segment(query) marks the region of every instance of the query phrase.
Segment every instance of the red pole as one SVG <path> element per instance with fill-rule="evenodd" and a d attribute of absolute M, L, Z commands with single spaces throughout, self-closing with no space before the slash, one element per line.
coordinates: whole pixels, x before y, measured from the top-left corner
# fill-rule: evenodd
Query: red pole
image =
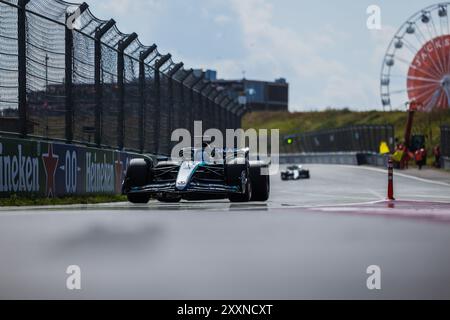
<path fill-rule="evenodd" d="M 389 159 L 388 164 L 388 194 L 387 196 L 388 200 L 392 201 L 395 200 L 394 195 L 394 188 L 393 183 L 394 177 L 393 172 L 394 170 L 393 163 L 392 159 Z"/>

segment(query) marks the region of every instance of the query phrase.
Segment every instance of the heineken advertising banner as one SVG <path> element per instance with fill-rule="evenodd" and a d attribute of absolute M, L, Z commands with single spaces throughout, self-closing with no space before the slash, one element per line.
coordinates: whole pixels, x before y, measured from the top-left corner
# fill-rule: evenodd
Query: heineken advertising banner
<path fill-rule="evenodd" d="M 91 148 L 67 144 L 9 138 L 0 136 L 0 197 L 7 197 L 13 194 L 22 195 L 37 195 L 47 197 L 70 195 L 97 194 L 119 194 L 121 190 L 121 184 L 124 178 L 127 167 L 131 159 L 142 156 L 136 154 L 111 150 Z"/>

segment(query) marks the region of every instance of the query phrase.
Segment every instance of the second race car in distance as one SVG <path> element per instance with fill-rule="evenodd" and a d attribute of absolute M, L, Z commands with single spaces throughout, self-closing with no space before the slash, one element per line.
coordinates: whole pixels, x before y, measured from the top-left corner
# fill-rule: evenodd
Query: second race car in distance
<path fill-rule="evenodd" d="M 291 165 L 293 166 L 288 166 L 286 170 L 281 171 L 281 178 L 283 181 L 290 180 L 310 179 L 310 171 L 302 166 L 300 165 Z"/>

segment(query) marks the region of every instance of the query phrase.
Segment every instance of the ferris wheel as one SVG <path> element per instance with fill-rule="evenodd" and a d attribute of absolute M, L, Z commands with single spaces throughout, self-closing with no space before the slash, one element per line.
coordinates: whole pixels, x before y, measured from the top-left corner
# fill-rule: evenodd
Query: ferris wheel
<path fill-rule="evenodd" d="M 381 73 L 381 101 L 384 110 L 403 109 L 409 104 L 413 104 L 418 111 L 429 111 L 433 109 L 447 109 L 450 104 L 450 28 L 449 17 L 450 1 L 429 6 L 411 16 L 399 29 L 391 41 L 384 57 Z"/>

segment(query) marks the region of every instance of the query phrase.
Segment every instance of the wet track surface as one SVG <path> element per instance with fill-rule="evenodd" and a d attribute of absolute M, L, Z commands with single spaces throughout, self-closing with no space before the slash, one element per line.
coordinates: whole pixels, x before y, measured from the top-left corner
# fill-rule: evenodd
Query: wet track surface
<path fill-rule="evenodd" d="M 395 176 L 396 203 L 384 202 L 387 179 L 384 170 L 355 167 L 310 165 L 312 180 L 282 182 L 277 176 L 272 179 L 272 194 L 269 203 L 231 204 L 227 201 L 185 202 L 178 204 L 160 204 L 154 201 L 146 205 L 131 205 L 126 203 L 56 208 L 0 210 L 0 298 L 61 298 L 216 299 L 383 298 L 450 298 L 450 183 L 443 181 L 436 182 L 404 176 Z M 82 273 L 82 291 L 66 290 L 66 268 L 70 265 L 80 265 Z M 380 265 L 382 274 L 382 291 L 369 291 L 366 286 L 366 268 L 371 265 Z"/>

